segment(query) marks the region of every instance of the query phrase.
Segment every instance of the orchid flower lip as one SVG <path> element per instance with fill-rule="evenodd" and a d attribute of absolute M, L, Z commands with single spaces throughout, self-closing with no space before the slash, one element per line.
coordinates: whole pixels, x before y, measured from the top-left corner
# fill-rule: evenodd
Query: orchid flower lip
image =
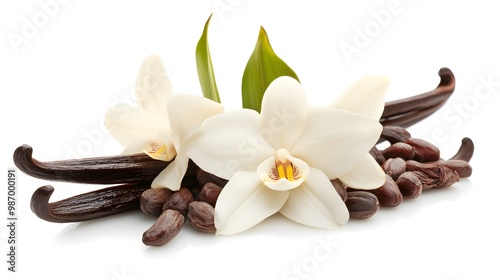
<path fill-rule="evenodd" d="M 306 180 L 309 173 L 309 166 L 303 161 L 290 155 L 290 153 L 285 149 L 279 149 L 275 154 L 264 161 L 258 166 L 256 172 L 264 185 L 269 188 L 276 191 L 287 191 L 295 188 L 301 185 Z"/>
<path fill-rule="evenodd" d="M 165 143 L 161 141 L 163 140 L 153 140 L 151 141 L 150 141 L 148 146 L 143 150 L 143 152 L 152 158 L 158 160 L 167 161 L 171 161 L 177 154 L 175 148 L 172 143 Z"/>

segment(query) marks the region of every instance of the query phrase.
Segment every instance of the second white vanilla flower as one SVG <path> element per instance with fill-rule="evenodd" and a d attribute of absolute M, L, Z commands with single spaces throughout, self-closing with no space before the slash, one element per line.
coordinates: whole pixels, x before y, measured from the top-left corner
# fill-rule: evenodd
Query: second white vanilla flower
<path fill-rule="evenodd" d="M 150 55 L 143 63 L 137 76 L 135 94 L 138 106 L 131 106 L 127 104 L 118 104 L 108 110 L 105 119 L 105 123 L 110 133 L 124 148 L 123 154 L 139 153 L 143 152 L 157 160 L 172 161 L 152 182 L 152 188 L 168 188 L 175 191 L 179 190 L 181 182 L 187 169 L 189 159 L 184 152 L 182 145 L 182 140 L 191 133 L 206 119 L 223 111 L 222 105 L 202 97 L 179 94 L 174 94 L 168 77 L 160 57 L 156 55 Z"/>

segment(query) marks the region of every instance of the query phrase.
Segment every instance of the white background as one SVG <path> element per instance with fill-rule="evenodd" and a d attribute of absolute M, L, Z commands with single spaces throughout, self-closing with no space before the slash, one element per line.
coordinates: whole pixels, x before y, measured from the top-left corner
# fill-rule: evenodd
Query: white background
<path fill-rule="evenodd" d="M 357 79 L 366 74 L 384 74 L 392 78 L 387 100 L 397 99 L 433 89 L 439 83 L 438 70 L 445 65 L 453 71 L 457 80 L 456 90 L 445 106 L 429 118 L 409 129 L 414 137 L 430 140 L 441 148 L 443 158 L 452 156 L 465 136 L 471 137 L 476 145 L 473 175 L 448 189 L 427 191 L 417 199 L 406 201 L 394 209 L 382 209 L 369 220 L 351 221 L 339 231 L 319 230 L 302 226 L 277 216 L 240 235 L 223 237 L 201 234 L 186 226 L 172 242 L 160 248 L 148 248 L 141 243 L 142 233 L 155 221 L 140 211 L 78 224 L 52 224 L 36 218 L 29 208 L 31 193 L 40 186 L 51 183 L 32 178 L 18 172 L 18 273 L 7 272 L 7 226 L 0 226 L 1 271 L 10 279 L 148 279 L 177 279 L 188 276 L 197 279 L 499 279 L 498 263 L 500 250 L 498 166 L 495 161 L 499 154 L 495 134 L 498 128 L 500 97 L 500 42 L 498 38 L 499 17 L 494 1 L 389 1 L 271 1 L 221 0 L 187 1 L 69 1 L 52 6 L 48 12 L 41 6 L 49 0 L 4 2 L 0 6 L 0 72 L 2 139 L 1 151 L 2 175 L 12 166 L 12 151 L 24 142 L 34 147 L 34 156 L 41 160 L 56 160 L 74 156 L 88 157 L 119 154 L 122 148 L 102 128 L 103 115 L 116 102 L 132 102 L 135 77 L 143 59 L 153 52 L 161 56 L 176 92 L 201 94 L 197 78 L 194 51 L 207 17 L 215 11 L 208 34 L 222 102 L 229 108 L 239 108 L 241 78 L 245 64 L 253 49 L 261 24 L 266 29 L 275 51 L 296 71 L 312 103 L 326 103 Z M 57 200 L 101 187 L 55 182 L 53 199 Z M 0 206 L 6 223 L 6 188 L 2 189 Z M 340 46 L 350 44 L 357 52 L 346 56 Z M 22 43 L 12 43 L 13 37 L 22 37 Z M 28 22 L 37 24 L 26 34 Z"/>

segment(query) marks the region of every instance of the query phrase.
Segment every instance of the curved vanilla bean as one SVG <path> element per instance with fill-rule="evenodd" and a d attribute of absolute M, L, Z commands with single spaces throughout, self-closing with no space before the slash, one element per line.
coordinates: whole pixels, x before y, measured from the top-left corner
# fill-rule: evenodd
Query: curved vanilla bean
<path fill-rule="evenodd" d="M 27 145 L 22 145 L 15 150 L 14 155 L 14 162 L 17 167 L 25 173 L 36 178 L 55 181 L 60 181 L 93 184 L 118 184 L 138 182 L 151 182 L 170 162 L 155 160 L 144 154 L 136 154 L 132 155 L 100 157 L 44 162 L 38 161 L 32 157 L 33 149 Z"/>
<path fill-rule="evenodd" d="M 420 121 L 433 113 L 443 105 L 451 95 L 455 88 L 455 77 L 451 70 L 447 68 L 441 68 L 438 73 L 441 79 L 439 85 L 434 90 L 414 96 L 388 102 L 385 103 L 384 111 L 380 119 L 380 123 L 383 125 L 396 125 L 404 127 L 407 127 Z"/>
<path fill-rule="evenodd" d="M 469 162 L 473 155 L 474 151 L 474 145 L 473 141 L 470 138 L 466 137 L 462 139 L 462 140 L 460 148 L 454 156 L 449 159 L 452 160 L 462 160 L 468 162 Z"/>
<path fill-rule="evenodd" d="M 49 203 L 49 200 L 54 190 L 52 186 L 47 185 L 39 188 L 33 193 L 31 200 L 31 210 L 41 219 L 51 222 L 62 223 L 77 222 L 90 220 L 113 215 L 133 210 L 140 209 L 139 202 L 142 192 L 150 188 L 149 184 L 124 184 L 74 196 L 60 201 Z"/>
<path fill-rule="evenodd" d="M 421 121 L 429 116 L 439 109 L 446 101 L 437 104 L 433 106 L 421 110 L 417 110 L 407 113 L 390 118 L 380 121 L 383 126 L 397 126 L 406 128 Z"/>

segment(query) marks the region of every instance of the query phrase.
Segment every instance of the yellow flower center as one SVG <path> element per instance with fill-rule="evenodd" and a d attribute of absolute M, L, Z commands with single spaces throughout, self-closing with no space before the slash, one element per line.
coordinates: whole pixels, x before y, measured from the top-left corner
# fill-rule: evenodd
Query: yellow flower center
<path fill-rule="evenodd" d="M 166 161 L 170 161 L 176 154 L 175 150 L 172 145 L 171 147 L 170 147 L 164 143 L 158 140 L 154 140 L 149 142 L 147 147 L 143 151 L 152 158 L 157 160 Z"/>
<path fill-rule="evenodd" d="M 286 155 L 290 154 L 285 149 L 281 149 L 276 152 L 275 159 L 275 168 L 272 168 L 269 172 L 269 177 L 274 180 L 278 180 L 284 178 L 292 182 L 300 178 L 300 173 L 298 169 L 293 165 L 291 161 L 287 159 Z"/>

